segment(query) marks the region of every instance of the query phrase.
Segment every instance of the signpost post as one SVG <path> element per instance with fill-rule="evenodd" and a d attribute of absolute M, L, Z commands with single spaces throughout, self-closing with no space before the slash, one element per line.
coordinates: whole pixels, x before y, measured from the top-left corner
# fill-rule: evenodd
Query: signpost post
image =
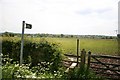
<path fill-rule="evenodd" d="M 120 57 L 120 0 L 118 3 L 118 32 L 117 36 L 118 46 L 118 54 Z"/>
<path fill-rule="evenodd" d="M 118 32 L 117 36 L 118 48 L 118 56 L 120 56 L 120 0 L 118 3 Z M 118 64 L 120 64 L 120 61 L 118 59 Z M 120 67 L 118 67 L 119 69 L 120 71 Z"/>
<path fill-rule="evenodd" d="M 23 51 L 24 39 L 24 33 L 25 25 L 27 29 L 31 29 L 32 27 L 32 25 L 30 24 L 25 23 L 25 21 L 23 21 L 22 24 L 22 33 L 21 40 L 21 44 L 20 57 L 20 65 L 22 65 L 23 61 Z"/>

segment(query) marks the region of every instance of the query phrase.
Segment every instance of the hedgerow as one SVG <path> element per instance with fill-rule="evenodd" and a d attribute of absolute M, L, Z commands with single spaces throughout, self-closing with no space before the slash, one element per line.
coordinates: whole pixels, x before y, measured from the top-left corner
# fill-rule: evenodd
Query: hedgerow
<path fill-rule="evenodd" d="M 45 67 L 50 69 L 51 72 L 57 71 L 61 65 L 61 61 L 62 59 L 61 54 L 62 52 L 57 44 L 51 43 L 45 40 L 41 40 L 40 42 L 33 42 L 29 40 L 26 39 L 24 42 L 23 57 L 23 63 L 26 64 L 30 64 L 30 68 L 35 67 L 33 66 L 37 66 L 37 64 L 41 62 L 45 62 L 48 63 L 48 62 L 52 65 L 48 66 L 45 66 Z M 20 40 L 16 41 L 12 40 L 3 40 L 2 43 L 2 48 L 3 58 L 5 55 L 9 55 L 7 56 L 12 59 L 11 63 L 15 62 L 13 61 L 18 61 L 19 63 L 20 56 L 20 52 L 21 42 Z M 4 64 L 4 61 L 3 62 Z"/>

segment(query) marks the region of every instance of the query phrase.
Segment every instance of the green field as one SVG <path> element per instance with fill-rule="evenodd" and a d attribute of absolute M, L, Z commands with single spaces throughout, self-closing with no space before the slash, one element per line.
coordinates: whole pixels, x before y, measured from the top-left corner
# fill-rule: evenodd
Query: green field
<path fill-rule="evenodd" d="M 80 44 L 79 44 L 80 46 L 79 51 L 83 49 L 85 49 L 87 52 L 90 51 L 93 53 L 91 54 L 102 54 L 113 55 L 117 55 L 118 53 L 117 54 L 118 50 L 118 46 L 117 41 L 116 39 L 78 39 L 80 40 Z M 42 39 L 43 41 L 44 39 L 50 42 L 57 43 L 63 51 L 65 53 L 71 53 L 76 54 L 76 39 L 74 38 L 26 38 L 24 39 L 28 39 L 34 42 L 38 42 Z M 9 40 L 7 39 L 11 40 L 15 40 L 16 41 L 21 39 L 16 37 L 9 38 L 7 37 L 3 37 L 3 40 L 6 40 L 4 39 Z"/>
<path fill-rule="evenodd" d="M 79 51 L 82 51 L 80 50 L 85 49 L 87 52 L 90 51 L 93 53 L 91 54 L 102 54 L 113 55 L 117 55 L 118 47 L 117 40 L 115 39 L 80 39 L 80 42 L 79 47 L 80 45 Z M 77 48 L 76 49 L 77 43 L 76 39 L 72 38 L 46 38 L 48 41 L 55 42 L 59 43 L 61 47 L 64 51 L 66 53 L 72 53 L 76 54 L 76 50 Z"/>

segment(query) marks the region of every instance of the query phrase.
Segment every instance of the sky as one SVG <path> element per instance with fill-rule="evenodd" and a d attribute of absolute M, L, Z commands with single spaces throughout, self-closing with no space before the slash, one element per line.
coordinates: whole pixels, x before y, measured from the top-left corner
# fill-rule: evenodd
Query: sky
<path fill-rule="evenodd" d="M 0 0 L 0 32 L 5 32 L 5 31 L 9 32 L 22 33 L 22 21 L 24 21 L 27 23 L 32 24 L 32 29 L 25 29 L 25 33 L 40 33 L 59 34 L 64 34 L 83 35 L 101 35 L 116 36 L 116 30 L 118 30 L 118 4 L 119 0 Z"/>

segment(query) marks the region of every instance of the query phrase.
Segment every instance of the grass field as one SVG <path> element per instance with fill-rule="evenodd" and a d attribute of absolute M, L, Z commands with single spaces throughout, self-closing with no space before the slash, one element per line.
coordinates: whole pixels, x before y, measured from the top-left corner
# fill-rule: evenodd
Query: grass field
<path fill-rule="evenodd" d="M 80 46 L 79 51 L 83 49 L 84 48 L 88 53 L 89 49 L 92 53 L 93 54 L 102 54 L 113 55 L 117 55 L 118 53 L 117 54 L 118 48 L 117 40 L 115 39 L 80 39 L 80 44 L 79 44 Z M 64 53 L 71 53 L 76 54 L 76 39 L 74 38 L 27 38 L 25 39 L 29 39 L 35 42 L 39 42 L 41 39 L 45 40 L 44 39 L 50 42 L 53 42 L 59 44 L 60 48 L 62 49 Z M 15 38 L 11 37 L 13 38 L 4 37 L 3 40 L 6 39 L 12 40 L 13 39 L 17 41 L 18 40 L 20 40 L 20 38 L 17 38 L 13 37 Z"/>
<path fill-rule="evenodd" d="M 90 51 L 94 54 L 102 54 L 113 55 L 117 55 L 118 47 L 117 40 L 115 39 L 80 39 L 80 42 L 79 47 L 80 45 L 79 51 L 82 51 L 80 50 L 85 49 L 87 52 Z M 48 41 L 55 42 L 59 43 L 61 47 L 64 51 L 64 53 L 72 53 L 76 54 L 76 50 L 77 48 L 76 49 L 77 43 L 76 39 L 72 38 L 46 38 Z"/>

